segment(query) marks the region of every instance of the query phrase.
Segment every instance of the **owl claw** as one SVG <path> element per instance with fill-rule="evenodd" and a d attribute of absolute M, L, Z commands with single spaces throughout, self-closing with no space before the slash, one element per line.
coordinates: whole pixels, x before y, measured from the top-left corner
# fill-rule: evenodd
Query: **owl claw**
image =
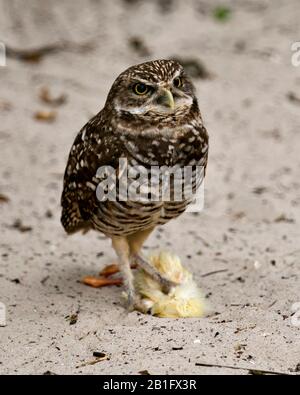
<path fill-rule="evenodd" d="M 145 305 L 140 297 L 135 294 L 135 292 L 129 292 L 125 295 L 127 296 L 126 305 L 127 310 L 129 313 L 135 311 L 135 310 L 145 314 L 148 312 L 149 308 Z"/>

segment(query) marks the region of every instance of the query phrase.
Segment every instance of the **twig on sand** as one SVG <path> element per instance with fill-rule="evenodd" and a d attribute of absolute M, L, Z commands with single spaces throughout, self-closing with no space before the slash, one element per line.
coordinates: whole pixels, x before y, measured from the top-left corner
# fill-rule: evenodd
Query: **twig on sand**
<path fill-rule="evenodd" d="M 59 42 L 38 47 L 30 49 L 25 49 L 15 48 L 10 46 L 6 46 L 6 52 L 7 56 L 13 58 L 24 61 L 32 62 L 36 62 L 40 61 L 42 57 L 46 56 L 46 55 L 61 51 L 65 51 L 84 52 L 88 50 L 92 49 L 92 42 L 82 43 L 75 43 L 66 41 L 64 42 Z"/>
<path fill-rule="evenodd" d="M 105 360 L 109 360 L 110 359 L 108 355 L 105 355 L 101 357 L 97 357 L 96 359 L 89 361 L 83 363 L 83 364 L 76 366 L 76 368 L 79 368 L 91 365 L 94 365 L 100 362 Z"/>
<path fill-rule="evenodd" d="M 202 277 L 206 277 L 216 274 L 226 272 L 229 270 L 227 269 L 219 269 L 221 270 L 217 270 L 206 273 L 200 276 Z"/>
<path fill-rule="evenodd" d="M 224 368 L 236 370 L 248 371 L 250 373 L 248 374 L 257 375 L 268 375 L 266 374 L 275 375 L 290 375 L 287 373 L 275 371 L 272 371 L 260 369 L 245 368 L 234 366 L 228 365 L 212 364 L 196 362 L 194 366 L 209 367 Z"/>
<path fill-rule="evenodd" d="M 296 254 L 300 254 L 300 249 L 295 250 L 288 253 L 286 253 L 280 256 L 282 257 L 282 258 L 287 256 L 291 256 Z"/>

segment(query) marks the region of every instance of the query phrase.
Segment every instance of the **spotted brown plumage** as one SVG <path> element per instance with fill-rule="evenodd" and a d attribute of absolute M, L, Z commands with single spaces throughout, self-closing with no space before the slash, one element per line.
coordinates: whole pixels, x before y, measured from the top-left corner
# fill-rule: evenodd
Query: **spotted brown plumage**
<path fill-rule="evenodd" d="M 133 288 L 132 277 L 129 265 L 133 260 L 138 261 L 146 270 L 152 271 L 139 254 L 144 240 L 158 224 L 163 224 L 183 213 L 190 202 L 188 198 L 181 201 L 149 201 L 145 202 L 135 201 L 98 201 L 96 194 L 96 189 L 100 181 L 96 174 L 100 166 L 110 166 L 117 170 L 120 158 L 126 158 L 129 165 L 141 165 L 150 171 L 150 166 L 202 166 L 206 169 L 208 150 L 208 135 L 202 121 L 193 85 L 181 66 L 177 62 L 169 60 L 159 60 L 134 66 L 123 72 L 115 81 L 109 93 L 104 108 L 83 127 L 77 136 L 71 149 L 65 173 L 62 197 L 62 223 L 66 231 L 72 233 L 79 230 L 94 229 L 103 233 L 111 238 L 119 259 L 131 308 L 137 303 Z M 197 188 L 202 181 L 193 177 L 193 187 Z M 166 280 L 159 278 L 157 272 L 154 277 L 167 284 Z"/>

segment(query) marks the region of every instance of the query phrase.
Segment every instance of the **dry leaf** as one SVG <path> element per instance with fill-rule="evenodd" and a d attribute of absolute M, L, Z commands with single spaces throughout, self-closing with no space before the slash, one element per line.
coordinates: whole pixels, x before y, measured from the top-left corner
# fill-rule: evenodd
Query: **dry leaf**
<path fill-rule="evenodd" d="M 150 56 L 150 54 L 151 54 L 149 49 L 144 42 L 143 39 L 137 36 L 136 36 L 129 38 L 129 45 L 131 48 L 131 49 L 135 51 L 139 56 L 144 57 Z"/>
<path fill-rule="evenodd" d="M 147 370 L 142 370 L 138 372 L 140 375 L 150 375 L 149 371 Z"/>
<path fill-rule="evenodd" d="M 213 75 L 207 68 L 202 61 L 199 60 L 195 58 L 185 58 L 175 57 L 177 56 L 170 58 L 172 59 L 179 62 L 185 69 L 188 74 L 193 78 L 198 79 L 210 79 L 214 76 Z"/>
<path fill-rule="evenodd" d="M 47 104 L 56 105 L 54 106 L 59 106 L 65 103 L 67 99 L 67 95 L 63 94 L 60 95 L 56 97 L 52 97 L 50 93 L 49 88 L 45 87 L 42 87 L 40 91 L 39 96 L 40 100 Z"/>
<path fill-rule="evenodd" d="M 0 100 L 0 111 L 10 111 L 12 108 L 12 104 L 9 102 L 4 100 Z"/>
<path fill-rule="evenodd" d="M 287 97 L 289 100 L 290 101 L 294 103 L 299 105 L 300 103 L 300 97 L 298 96 L 293 92 L 289 92 L 287 95 Z"/>
<path fill-rule="evenodd" d="M 288 223 L 294 223 L 294 219 L 290 218 L 289 218 L 284 214 L 279 215 L 277 218 L 275 218 L 274 222 L 277 223 L 283 222 Z"/>
<path fill-rule="evenodd" d="M 0 193 L 0 203 L 8 203 L 10 200 L 6 195 Z"/>
<path fill-rule="evenodd" d="M 32 227 L 30 226 L 24 225 L 20 219 L 16 219 L 14 223 L 13 223 L 11 227 L 14 229 L 18 230 L 22 233 L 28 232 L 32 231 Z"/>
<path fill-rule="evenodd" d="M 39 110 L 41 111 L 37 111 L 34 115 L 34 118 L 39 121 L 52 122 L 54 122 L 57 116 L 57 115 L 56 111 Z"/>

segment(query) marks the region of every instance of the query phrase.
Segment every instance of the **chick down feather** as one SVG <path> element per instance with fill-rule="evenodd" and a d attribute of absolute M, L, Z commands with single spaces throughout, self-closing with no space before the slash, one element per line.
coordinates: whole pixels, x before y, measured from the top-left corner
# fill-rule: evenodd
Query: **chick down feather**
<path fill-rule="evenodd" d="M 164 294 L 159 284 L 143 271 L 141 270 L 136 274 L 135 281 L 136 288 L 140 295 L 145 306 L 150 310 L 152 315 L 168 318 L 183 318 L 202 317 L 208 312 L 208 308 L 205 303 L 202 293 L 195 282 L 191 273 L 186 269 L 182 265 L 179 257 L 168 252 L 159 252 L 161 253 L 149 257 L 150 263 L 166 278 L 178 284 L 178 285 L 172 288 L 169 294 Z"/>

